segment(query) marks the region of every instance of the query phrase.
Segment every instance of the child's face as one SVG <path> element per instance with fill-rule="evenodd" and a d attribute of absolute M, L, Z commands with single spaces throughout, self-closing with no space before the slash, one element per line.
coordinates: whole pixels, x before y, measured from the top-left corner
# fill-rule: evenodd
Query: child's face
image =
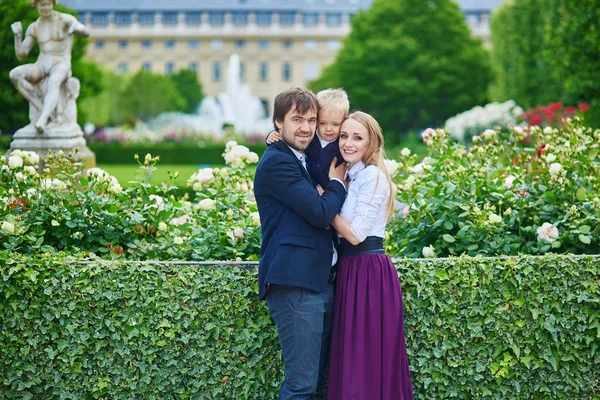
<path fill-rule="evenodd" d="M 325 110 L 320 110 L 318 114 L 318 133 L 321 138 L 327 141 L 332 141 L 338 138 L 340 133 L 341 126 L 345 119 L 345 115 L 343 111 Z"/>

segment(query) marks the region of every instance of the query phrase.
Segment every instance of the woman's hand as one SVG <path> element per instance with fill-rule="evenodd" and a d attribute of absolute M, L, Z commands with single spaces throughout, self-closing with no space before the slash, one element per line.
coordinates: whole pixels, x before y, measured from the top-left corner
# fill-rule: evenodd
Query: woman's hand
<path fill-rule="evenodd" d="M 330 179 L 334 179 L 334 178 L 338 179 L 342 182 L 344 182 L 345 175 L 347 167 L 347 165 L 345 162 L 336 167 L 337 159 L 335 156 L 330 165 L 329 173 L 329 177 Z"/>
<path fill-rule="evenodd" d="M 318 191 L 320 196 L 322 196 L 324 192 L 324 189 L 318 184 L 316 188 L 317 188 Z"/>

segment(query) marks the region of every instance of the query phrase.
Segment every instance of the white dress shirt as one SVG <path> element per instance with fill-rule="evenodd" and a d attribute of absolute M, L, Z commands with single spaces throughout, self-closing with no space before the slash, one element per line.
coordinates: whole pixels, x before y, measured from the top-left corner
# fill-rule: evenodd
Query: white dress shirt
<path fill-rule="evenodd" d="M 341 217 L 350 223 L 352 232 L 360 242 L 364 241 L 368 236 L 384 237 L 387 218 L 388 203 L 390 198 L 390 188 L 384 172 L 375 165 L 365 166 L 364 162 L 359 162 L 347 171 L 346 175 L 349 180 L 348 194 L 340 213 Z"/>

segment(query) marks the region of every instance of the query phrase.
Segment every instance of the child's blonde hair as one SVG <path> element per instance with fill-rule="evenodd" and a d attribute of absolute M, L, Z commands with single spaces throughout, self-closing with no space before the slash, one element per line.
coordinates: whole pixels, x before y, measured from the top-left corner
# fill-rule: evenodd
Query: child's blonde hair
<path fill-rule="evenodd" d="M 346 92 L 341 88 L 334 89 L 326 89 L 321 91 L 316 94 L 319 107 L 319 110 L 336 111 L 341 111 L 344 115 L 344 119 L 348 117 L 350 107 L 348 97 Z"/>

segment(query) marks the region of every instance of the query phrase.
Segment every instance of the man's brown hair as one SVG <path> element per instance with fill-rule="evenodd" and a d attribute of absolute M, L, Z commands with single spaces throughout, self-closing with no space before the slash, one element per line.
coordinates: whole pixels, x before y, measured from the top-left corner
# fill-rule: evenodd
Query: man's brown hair
<path fill-rule="evenodd" d="M 292 87 L 276 96 L 274 103 L 273 121 L 275 130 L 279 131 L 275 121 L 283 122 L 286 114 L 294 108 L 301 116 L 311 110 L 313 110 L 317 113 L 319 109 L 317 99 L 314 93 L 306 88 L 296 87 Z"/>

